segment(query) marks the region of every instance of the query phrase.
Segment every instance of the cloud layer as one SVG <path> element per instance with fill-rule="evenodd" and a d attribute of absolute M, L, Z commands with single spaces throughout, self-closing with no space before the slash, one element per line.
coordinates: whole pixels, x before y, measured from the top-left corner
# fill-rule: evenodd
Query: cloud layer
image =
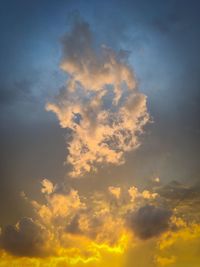
<path fill-rule="evenodd" d="M 152 266 L 189 266 L 191 258 L 186 259 L 184 251 L 187 250 L 187 255 L 191 255 L 197 267 L 199 263 L 198 253 L 190 249 L 199 244 L 200 229 L 199 218 L 191 217 L 191 203 L 195 210 L 199 199 L 197 193 L 197 187 L 188 187 L 175 183 L 141 191 L 136 186 L 126 187 L 107 186 L 107 190 L 93 192 L 85 198 L 77 190 L 62 188 L 45 178 L 41 183 L 41 192 L 44 198 L 40 202 L 31 200 L 23 193 L 22 197 L 31 204 L 35 213 L 34 219 L 26 218 L 21 219 L 16 225 L 3 228 L 0 235 L 0 245 L 1 266 L 8 266 L 11 261 L 14 266 L 50 266 L 57 267 L 80 266 L 96 267 L 107 266 L 111 259 L 115 266 L 123 266 L 124 259 L 132 263 L 139 251 L 147 253 L 148 257 L 144 259 L 137 258 L 134 262 L 139 265 Z M 181 206 L 173 206 L 172 201 L 175 205 L 178 200 L 182 200 Z M 183 199 L 182 191 L 186 197 Z M 131 266 L 128 262 L 125 266 Z"/>
<path fill-rule="evenodd" d="M 143 131 L 143 127 L 149 119 L 146 103 L 146 96 L 141 93 L 137 90 L 137 83 L 133 71 L 126 61 L 127 53 L 123 51 L 117 53 L 103 44 L 100 49 L 96 48 L 90 28 L 88 24 L 84 22 L 77 22 L 73 27 L 70 33 L 66 34 L 62 41 L 63 45 L 63 55 L 61 65 L 61 69 L 68 74 L 68 78 L 66 87 L 61 89 L 58 95 L 54 101 L 47 104 L 46 109 L 55 113 L 59 120 L 61 127 L 65 128 L 69 130 L 70 136 L 67 141 L 68 155 L 66 161 L 72 165 L 72 169 L 71 176 L 75 177 L 80 176 L 97 168 L 98 164 L 109 163 L 118 165 L 124 163 L 124 153 L 133 150 L 139 146 L 138 135 Z"/>

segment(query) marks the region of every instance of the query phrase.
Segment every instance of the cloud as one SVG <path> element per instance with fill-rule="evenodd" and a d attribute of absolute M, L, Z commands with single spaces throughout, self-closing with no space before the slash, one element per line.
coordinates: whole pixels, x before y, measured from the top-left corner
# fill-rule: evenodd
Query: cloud
<path fill-rule="evenodd" d="M 42 187 L 41 192 L 44 193 L 51 194 L 53 192 L 54 188 L 53 184 L 47 179 L 43 179 L 41 183 L 42 185 Z"/>
<path fill-rule="evenodd" d="M 175 215 L 179 217 L 182 217 L 187 218 L 188 221 L 199 221 L 200 219 L 200 213 L 199 209 L 200 201 L 200 184 L 198 183 L 197 183 L 193 185 L 186 185 L 176 181 L 171 181 L 171 182 L 165 185 L 157 187 L 155 190 L 159 195 L 160 199 L 164 205 L 170 209 L 173 209 Z"/>
<path fill-rule="evenodd" d="M 155 255 L 155 259 L 158 264 L 162 266 L 184 267 L 189 266 L 199 266 L 200 262 L 199 254 L 200 240 L 200 224 L 193 221 L 188 222 L 190 223 L 183 222 L 181 226 L 178 231 L 169 231 L 163 234 L 159 241 L 157 245 L 158 248 L 157 255 Z"/>
<path fill-rule="evenodd" d="M 79 225 L 79 216 L 77 215 L 75 215 L 71 220 L 69 224 L 67 225 L 66 230 L 68 233 L 75 234 L 81 234 L 81 231 Z"/>
<path fill-rule="evenodd" d="M 175 201 L 184 201 L 198 199 L 199 201 L 200 184 L 198 184 L 191 186 L 185 185 L 177 181 L 171 181 L 171 182 L 163 186 L 158 187 L 157 190 L 160 195 L 169 200 L 175 200 L 173 201 L 177 204 Z"/>
<path fill-rule="evenodd" d="M 126 187 L 127 186 L 120 187 L 110 186 L 107 190 L 94 192 L 84 198 L 77 190 L 73 189 L 68 190 L 64 187 L 60 188 L 52 183 L 47 179 L 41 183 L 42 189 L 50 189 L 48 190 L 41 190 L 44 197 L 42 202 L 32 201 L 26 196 L 25 199 L 31 202 L 35 213 L 35 219 L 23 218 L 16 226 L 8 226 L 4 228 L 1 234 L 1 248 L 0 253 L 4 258 L 5 264 L 14 259 L 16 266 L 23 266 L 17 257 L 11 255 L 18 256 L 34 266 L 32 260 L 44 267 L 45 256 L 49 256 L 46 261 L 46 265 L 58 266 L 60 260 L 65 259 L 65 266 L 71 266 L 75 264 L 79 266 L 85 265 L 90 266 L 104 266 L 105 254 L 110 259 L 117 259 L 123 256 L 128 257 L 129 262 L 129 253 L 131 254 L 130 261 L 132 264 L 135 255 L 142 251 L 150 258 L 137 259 L 136 264 L 143 266 L 147 262 L 151 262 L 153 267 L 156 264 L 171 264 L 179 262 L 181 267 L 183 257 L 177 252 L 180 245 L 180 240 L 183 240 L 185 248 L 188 248 L 187 242 L 196 243 L 199 237 L 199 224 L 181 217 L 174 209 L 172 214 L 167 204 L 169 197 L 165 202 L 163 196 L 155 195 L 155 190 L 146 190 L 140 191 L 136 186 Z M 173 253 L 173 246 L 177 246 L 177 251 Z M 157 207 L 161 200 L 163 207 Z M 117 261 L 116 266 L 121 266 Z"/>
<path fill-rule="evenodd" d="M 121 192 L 121 188 L 119 187 L 109 186 L 108 189 L 111 195 L 112 195 L 118 199 L 120 198 Z"/>
<path fill-rule="evenodd" d="M 140 207 L 137 211 L 130 214 L 129 219 L 129 226 L 140 239 L 144 239 L 145 240 L 154 237 L 158 236 L 169 229 L 170 219 L 170 218 L 172 214 L 169 210 L 162 208 L 157 207 L 150 205 L 145 205 L 147 206 Z"/>
<path fill-rule="evenodd" d="M 45 231 L 40 225 L 36 223 L 30 218 L 23 218 L 15 226 L 9 225 L 11 226 L 6 226 L 2 231 L 0 238 L 1 247 L 8 252 L 14 255 L 19 256 L 37 257 L 46 256 L 48 251 L 46 249 L 46 242 L 48 237 L 46 232 Z"/>
<path fill-rule="evenodd" d="M 54 188 L 53 192 L 50 195 L 48 190 L 42 191 L 45 197 L 46 203 L 41 204 L 35 201 L 31 201 L 37 216 L 38 220 L 50 230 L 53 225 L 54 231 L 53 235 L 60 236 L 67 234 L 84 236 L 98 243 L 105 243 L 110 245 L 117 244 L 123 232 L 127 232 L 127 228 L 125 227 L 127 214 L 132 210 L 131 219 L 131 225 L 136 225 L 138 219 L 140 220 L 142 209 L 141 207 L 146 207 L 147 211 L 141 216 L 146 221 L 144 217 L 149 215 L 151 219 L 149 223 L 152 228 L 156 225 L 155 234 L 162 231 L 163 224 L 159 215 L 164 217 L 163 218 L 165 222 L 166 218 L 164 215 L 168 215 L 168 212 L 165 213 L 162 209 L 147 205 L 147 203 L 157 203 L 158 194 L 147 190 L 139 191 L 137 187 L 124 188 L 112 186 L 109 186 L 107 192 L 95 192 L 87 197 L 80 196 L 78 191 L 73 189 L 61 193 L 57 186 L 51 183 L 46 179 L 45 184 L 51 184 L 51 189 Z M 148 226 L 142 223 L 141 226 L 146 231 Z M 154 219 L 159 225 L 161 226 L 155 224 Z"/>
<path fill-rule="evenodd" d="M 135 200 L 140 198 L 141 199 L 153 200 L 157 198 L 158 197 L 158 193 L 152 192 L 148 190 L 145 190 L 141 192 L 139 192 L 137 187 L 133 186 L 132 186 L 128 189 L 128 193 L 131 198 L 131 202 L 135 202 Z"/>
<path fill-rule="evenodd" d="M 136 149 L 140 144 L 138 137 L 143 131 L 143 127 L 149 120 L 146 103 L 146 96 L 139 92 L 137 88 L 137 83 L 133 71 L 126 60 L 126 56 L 121 52 L 117 53 L 104 45 L 99 49 L 96 48 L 93 39 L 92 33 L 88 24 L 84 22 L 77 22 L 72 29 L 63 39 L 63 57 L 61 63 L 61 69 L 68 74 L 68 78 L 66 88 L 62 89 L 53 102 L 47 103 L 46 109 L 55 113 L 59 120 L 61 127 L 69 130 L 70 136 L 67 141 L 68 154 L 66 162 L 72 165 L 72 170 L 70 174 L 73 177 L 81 176 L 88 172 L 96 170 L 99 164 L 108 163 L 117 165 L 125 163 L 124 156 L 126 152 Z"/>
<path fill-rule="evenodd" d="M 50 229 L 51 225 L 53 225 L 58 226 L 64 229 L 67 223 L 67 222 L 71 221 L 74 216 L 79 212 L 85 209 L 85 204 L 80 198 L 80 197 L 77 190 L 72 189 L 67 193 L 62 193 L 54 192 L 51 194 L 46 190 L 45 192 L 43 191 L 46 200 L 46 204 L 41 204 L 35 201 L 32 201 L 32 204 L 37 215 L 39 220 L 45 225 L 49 227 Z"/>

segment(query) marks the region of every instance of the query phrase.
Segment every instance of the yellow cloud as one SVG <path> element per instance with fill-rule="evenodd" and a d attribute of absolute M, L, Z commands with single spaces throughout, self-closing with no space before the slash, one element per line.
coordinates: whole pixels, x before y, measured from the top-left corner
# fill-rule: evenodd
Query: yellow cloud
<path fill-rule="evenodd" d="M 2 230 L 0 239 L 1 243 L 0 256 L 1 256 L 0 267 L 15 266 L 28 267 L 41 267 L 48 266 L 57 267 L 64 266 L 68 267 L 72 266 L 83 267 L 100 267 L 104 266 L 113 267 L 132 267 L 133 263 L 137 266 L 156 267 L 168 266 L 171 267 L 195 267 L 199 266 L 200 226 L 197 222 L 188 222 L 176 214 L 172 216 L 170 212 L 165 208 L 161 208 L 158 204 L 161 199 L 154 194 L 151 190 L 145 190 L 141 191 L 136 187 L 123 188 L 111 186 L 104 192 L 96 192 L 87 197 L 82 197 L 77 190 L 72 189 L 67 192 L 46 179 L 42 184 L 42 191 L 45 201 L 42 203 L 26 199 L 31 202 L 35 212 L 35 219 L 22 219 L 14 226 L 9 226 L 6 231 Z M 153 202 L 155 205 L 148 205 Z"/>
<path fill-rule="evenodd" d="M 181 227 L 175 231 L 170 231 L 164 234 L 161 238 L 158 243 L 158 247 L 159 251 L 156 257 L 156 261 L 158 266 L 166 264 L 170 267 L 185 267 L 189 266 L 194 267 L 200 266 L 199 250 L 200 246 L 200 224 L 191 222 L 189 223 L 181 223 Z"/>
<path fill-rule="evenodd" d="M 47 179 L 43 179 L 41 183 L 42 185 L 42 187 L 41 192 L 44 193 L 51 194 L 53 192 L 54 188 L 53 184 Z"/>
<path fill-rule="evenodd" d="M 121 188 L 119 187 L 109 186 L 109 188 L 108 189 L 111 194 L 118 199 L 120 198 L 121 192 Z"/>

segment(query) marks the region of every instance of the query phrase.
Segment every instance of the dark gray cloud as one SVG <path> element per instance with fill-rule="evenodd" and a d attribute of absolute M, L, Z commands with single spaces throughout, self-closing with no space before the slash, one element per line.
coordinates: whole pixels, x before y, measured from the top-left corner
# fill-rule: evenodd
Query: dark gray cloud
<path fill-rule="evenodd" d="M 66 229 L 67 232 L 73 234 L 80 234 L 81 232 L 80 228 L 79 227 L 79 216 L 77 215 L 75 215 L 67 226 Z"/>
<path fill-rule="evenodd" d="M 86 60 L 84 59 L 91 56 L 91 44 L 93 40 L 91 32 L 90 25 L 80 19 L 76 21 L 70 34 L 68 33 L 62 38 L 63 52 L 63 60 L 66 61 L 72 61 L 76 64 L 80 66 L 77 67 L 83 67 L 84 62 L 81 60 Z"/>
<path fill-rule="evenodd" d="M 168 184 L 158 188 L 157 191 L 158 193 L 166 199 L 179 200 L 193 199 L 199 197 L 200 187 L 198 184 L 194 186 L 188 186 L 181 183 L 177 181 L 173 181 L 169 183 Z"/>
<path fill-rule="evenodd" d="M 1 247 L 8 252 L 14 255 L 19 256 L 38 257 L 45 256 L 46 252 L 45 253 L 44 247 L 46 240 L 46 236 L 45 232 L 41 227 L 41 226 L 35 223 L 32 219 L 28 218 L 24 218 L 19 221 L 19 222 L 16 227 L 11 225 L 7 226 L 3 229 L 0 237 Z"/>
<path fill-rule="evenodd" d="M 137 237 L 144 240 L 158 236 L 162 233 L 166 231 L 169 227 L 170 218 L 172 214 L 169 210 L 162 208 L 149 205 L 147 205 L 140 208 L 135 212 L 129 215 L 128 222 L 129 227 L 133 230 Z"/>

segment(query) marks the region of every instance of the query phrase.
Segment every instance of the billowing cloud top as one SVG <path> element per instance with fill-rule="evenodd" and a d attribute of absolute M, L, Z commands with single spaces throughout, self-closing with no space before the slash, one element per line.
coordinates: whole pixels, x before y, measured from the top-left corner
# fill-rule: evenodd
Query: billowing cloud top
<path fill-rule="evenodd" d="M 135 77 L 133 71 L 126 61 L 126 57 L 124 52 L 116 53 L 111 49 L 103 45 L 100 49 L 96 49 L 93 40 L 91 32 L 88 24 L 84 22 L 78 22 L 73 26 L 72 31 L 63 38 L 63 56 L 61 64 L 62 70 L 68 74 L 68 79 L 66 87 L 61 90 L 53 103 L 48 103 L 45 108 L 49 111 L 53 111 L 58 117 L 61 127 L 69 129 L 70 133 L 70 137 L 67 141 L 68 149 L 69 153 L 66 161 L 72 165 L 71 176 L 76 177 L 92 170 L 96 170 L 97 165 L 103 163 L 122 164 L 124 161 L 124 153 L 132 150 L 138 147 L 139 143 L 138 138 L 138 134 L 142 132 L 143 127 L 149 119 L 146 103 L 146 96 L 138 92 Z"/>

